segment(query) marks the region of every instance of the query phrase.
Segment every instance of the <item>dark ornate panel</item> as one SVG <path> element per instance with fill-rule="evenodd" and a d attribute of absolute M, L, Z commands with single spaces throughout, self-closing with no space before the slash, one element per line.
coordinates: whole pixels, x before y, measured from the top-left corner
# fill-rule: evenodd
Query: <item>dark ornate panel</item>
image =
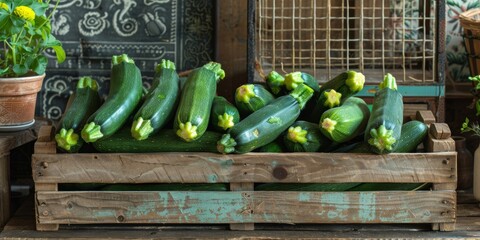
<path fill-rule="evenodd" d="M 67 100 L 80 76 L 91 76 L 100 83 L 102 96 L 106 96 L 108 90 L 111 62 L 111 56 L 125 53 L 134 59 L 137 65 L 141 69 L 145 84 L 148 85 L 153 75 L 155 66 L 164 58 L 175 62 L 178 70 L 186 70 L 200 66 L 212 59 L 214 52 L 214 0 L 61 0 L 53 18 L 52 30 L 56 37 L 62 42 L 67 53 L 67 60 L 60 65 L 52 59 L 48 68 L 43 90 L 39 93 L 36 114 L 53 120 L 59 119 L 65 107 Z M 52 58 L 53 52 L 49 52 Z"/>

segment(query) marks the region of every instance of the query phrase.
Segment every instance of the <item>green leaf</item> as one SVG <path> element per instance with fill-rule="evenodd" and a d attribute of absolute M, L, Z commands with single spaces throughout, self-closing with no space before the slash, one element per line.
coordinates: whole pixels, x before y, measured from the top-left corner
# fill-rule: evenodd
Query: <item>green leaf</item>
<path fill-rule="evenodd" d="M 40 75 L 44 73 L 47 66 L 48 60 L 45 56 L 41 55 L 34 59 L 34 60 L 31 66 L 30 67 L 33 71 Z"/>
<path fill-rule="evenodd" d="M 26 74 L 28 71 L 29 70 L 28 67 L 23 64 L 16 64 L 13 66 L 13 70 L 15 73 L 16 74 L 20 76 Z"/>
<path fill-rule="evenodd" d="M 62 46 L 52 46 L 52 49 L 55 51 L 57 59 L 57 62 L 60 63 L 64 62 L 66 58 L 66 54 Z"/>
<path fill-rule="evenodd" d="M 36 16 L 41 16 L 45 15 L 45 13 L 48 8 L 48 4 L 46 3 L 41 3 L 37 1 L 33 1 L 31 5 L 30 6 L 35 13 Z"/>

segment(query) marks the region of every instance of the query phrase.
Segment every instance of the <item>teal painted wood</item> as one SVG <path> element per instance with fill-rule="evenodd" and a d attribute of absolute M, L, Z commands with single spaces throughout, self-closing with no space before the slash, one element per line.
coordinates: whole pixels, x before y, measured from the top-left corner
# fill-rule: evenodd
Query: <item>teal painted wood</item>
<path fill-rule="evenodd" d="M 443 85 L 398 85 L 398 91 L 405 97 L 438 97 L 445 96 L 445 89 Z M 361 97 L 373 97 L 375 93 L 378 88 L 378 86 L 369 85 L 365 85 L 363 89 L 355 95 Z"/>
<path fill-rule="evenodd" d="M 43 224 L 142 223 L 204 223 L 216 224 L 225 223 L 446 223 L 455 221 L 455 191 L 420 191 L 414 192 L 396 191 L 374 192 L 258 192 L 249 191 L 229 192 L 200 192 L 178 191 L 154 192 L 134 192 L 37 192 L 37 202 L 43 203 L 37 206 L 38 221 Z"/>

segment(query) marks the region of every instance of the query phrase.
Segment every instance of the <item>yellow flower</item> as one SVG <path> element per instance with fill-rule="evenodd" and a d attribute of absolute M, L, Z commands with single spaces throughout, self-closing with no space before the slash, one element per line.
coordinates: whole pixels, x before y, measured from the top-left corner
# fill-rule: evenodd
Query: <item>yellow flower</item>
<path fill-rule="evenodd" d="M 8 5 L 5 3 L 0 3 L 0 8 L 4 9 L 8 11 L 9 9 Z"/>
<path fill-rule="evenodd" d="M 35 18 L 35 13 L 30 7 L 24 6 L 19 6 L 15 8 L 14 13 L 18 16 L 28 21 L 33 21 Z"/>

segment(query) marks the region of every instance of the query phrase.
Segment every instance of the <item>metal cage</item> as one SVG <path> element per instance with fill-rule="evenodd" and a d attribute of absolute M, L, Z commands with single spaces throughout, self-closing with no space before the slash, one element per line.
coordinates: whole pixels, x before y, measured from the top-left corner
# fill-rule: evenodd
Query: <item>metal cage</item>
<path fill-rule="evenodd" d="M 443 85 L 444 81 L 444 26 L 444 2 L 437 0 L 270 0 L 249 0 L 249 27 L 249 77 L 255 81 L 262 81 L 257 70 L 261 67 L 266 74 L 273 69 L 279 72 L 304 71 L 315 76 L 320 83 L 329 80 L 344 70 L 356 70 L 364 73 L 368 84 L 377 84 L 386 73 L 392 73 L 401 85 Z"/>

